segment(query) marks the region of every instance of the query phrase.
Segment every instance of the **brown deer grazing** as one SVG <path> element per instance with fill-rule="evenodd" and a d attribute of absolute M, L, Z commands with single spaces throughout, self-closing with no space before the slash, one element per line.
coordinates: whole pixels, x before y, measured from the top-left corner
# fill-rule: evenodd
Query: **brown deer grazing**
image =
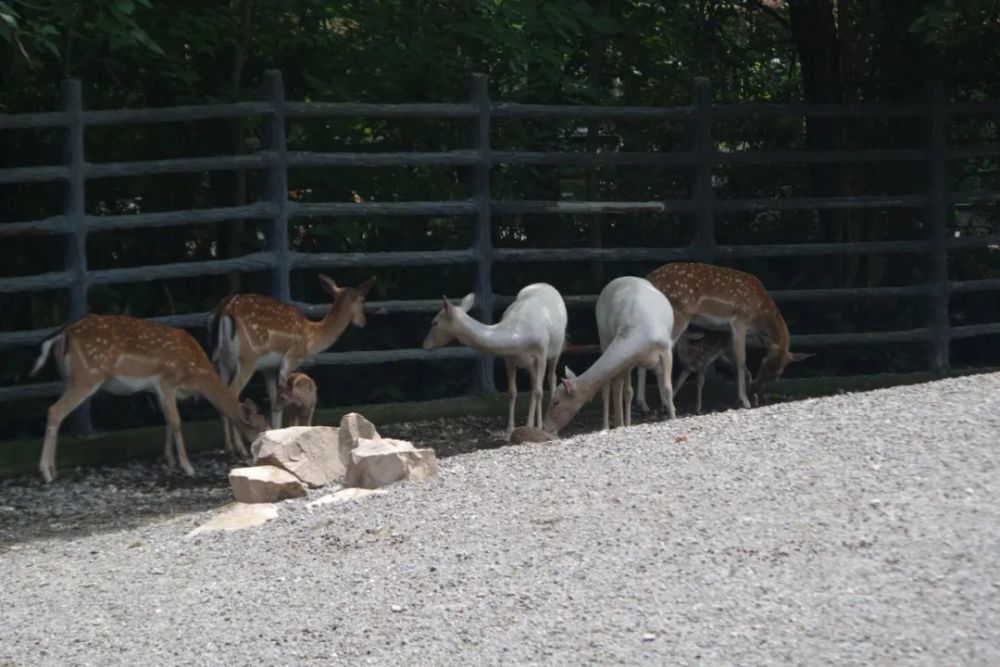
<path fill-rule="evenodd" d="M 732 336 L 730 332 L 702 329 L 694 330 L 689 327 L 676 342 L 675 347 L 682 371 L 675 385 L 675 394 L 692 374 L 696 374 L 696 392 L 695 414 L 701 414 L 703 389 L 707 370 L 721 357 L 734 366 L 732 347 Z M 648 410 L 646 406 L 640 404 L 641 409 Z"/>
<path fill-rule="evenodd" d="M 759 279 L 745 272 L 703 263 L 670 263 L 649 273 L 647 279 L 668 297 L 674 310 L 674 325 L 673 334 L 675 342 L 691 322 L 707 328 L 728 328 L 732 335 L 732 350 L 737 372 L 738 397 L 743 407 L 751 407 L 746 392 L 746 336 L 752 331 L 763 338 L 767 348 L 767 353 L 751 383 L 751 392 L 755 401 L 759 403 L 766 385 L 781 375 L 788 363 L 814 356 L 789 351 L 790 336 L 786 323 L 777 306 Z M 640 368 L 638 393 L 642 402 L 645 380 L 644 370 Z"/>
<path fill-rule="evenodd" d="M 66 383 L 62 396 L 49 408 L 39 469 L 46 482 L 51 482 L 57 475 L 55 458 L 59 428 L 65 417 L 88 397 L 100 390 L 121 396 L 147 390 L 157 395 L 166 421 L 165 455 L 170 468 L 175 466 L 174 445 L 183 471 L 189 475 L 195 474 L 186 453 L 176 399 L 199 394 L 231 420 L 245 437 L 252 440 L 264 426 L 263 418 L 246 405 L 241 405 L 236 396 L 220 379 L 202 348 L 190 334 L 183 330 L 128 316 L 87 315 L 43 341 L 40 354 L 31 373 L 35 375 L 52 355 Z"/>
<path fill-rule="evenodd" d="M 313 379 L 304 373 L 296 372 L 288 375 L 284 383 L 278 386 L 275 408 L 282 413 L 283 425 L 288 426 L 311 426 L 317 402 L 317 387 Z"/>
<path fill-rule="evenodd" d="M 271 423 L 274 428 L 281 428 L 281 410 L 276 407 L 278 385 L 304 362 L 333 345 L 351 323 L 363 328 L 366 321 L 363 304 L 374 279 L 365 282 L 355 288 L 338 286 L 330 277 L 320 275 L 321 286 L 333 299 L 330 310 L 320 322 L 313 322 L 294 306 L 264 295 L 250 294 L 232 295 L 224 299 L 209 316 L 208 325 L 213 348 L 212 358 L 219 369 L 220 375 L 238 396 L 255 372 L 259 370 L 263 373 L 271 407 Z M 239 437 L 224 420 L 227 451 L 247 459 L 247 451 Z"/>

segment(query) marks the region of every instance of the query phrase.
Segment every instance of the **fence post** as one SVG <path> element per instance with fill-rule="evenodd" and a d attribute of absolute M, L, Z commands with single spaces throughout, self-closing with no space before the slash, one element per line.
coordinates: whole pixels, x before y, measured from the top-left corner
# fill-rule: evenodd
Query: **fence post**
<path fill-rule="evenodd" d="M 269 247 L 275 259 L 275 265 L 271 271 L 270 285 L 271 295 L 284 302 L 290 302 L 290 264 L 288 198 L 288 183 L 285 99 L 282 72 L 275 69 L 264 71 L 261 93 L 262 98 L 270 104 L 272 110 L 265 125 L 264 148 L 274 153 L 274 161 L 268 170 L 266 184 L 266 195 L 273 209 L 269 232 Z"/>
<path fill-rule="evenodd" d="M 477 272 L 475 288 L 476 302 L 483 323 L 492 324 L 493 314 L 492 268 L 493 258 L 490 185 L 491 161 L 490 133 L 491 129 L 491 103 L 489 95 L 487 74 L 473 73 L 470 80 L 470 98 L 478 113 L 474 120 L 473 147 L 477 154 L 477 161 L 472 168 L 472 197 L 477 209 L 473 249 L 476 256 Z M 494 377 L 494 358 L 490 355 L 480 354 L 477 360 L 473 380 L 473 390 L 479 392 L 495 392 Z"/>
<path fill-rule="evenodd" d="M 929 98 L 929 144 L 927 152 L 928 162 L 929 208 L 927 212 L 927 224 L 929 259 L 928 279 L 931 290 L 929 304 L 928 329 L 930 346 L 929 365 L 931 372 L 940 373 L 948 370 L 950 363 L 950 337 L 947 228 L 949 213 L 949 190 L 947 174 L 947 142 L 943 84 L 939 79 L 930 83 Z"/>
<path fill-rule="evenodd" d="M 82 90 L 81 82 L 76 79 L 67 79 L 62 82 L 62 101 L 67 120 L 63 149 L 64 162 L 69 171 L 64 197 L 64 214 L 71 224 L 72 231 L 65 240 L 64 251 L 65 270 L 71 274 L 72 282 L 69 288 L 68 321 L 74 321 L 86 315 L 88 308 L 88 289 L 86 243 L 87 232 L 85 188 L 85 159 Z M 72 412 L 68 419 L 67 430 L 77 437 L 88 436 L 94 433 L 90 415 L 90 400 L 88 399 Z"/>
<path fill-rule="evenodd" d="M 693 247 L 699 260 L 707 262 L 715 260 L 716 248 L 714 217 L 714 193 L 712 183 L 714 148 L 711 129 L 713 117 L 711 81 L 704 77 L 695 77 L 693 91 L 694 127 L 694 145 L 697 156 L 697 162 L 692 193 L 694 204 L 696 228 Z"/>

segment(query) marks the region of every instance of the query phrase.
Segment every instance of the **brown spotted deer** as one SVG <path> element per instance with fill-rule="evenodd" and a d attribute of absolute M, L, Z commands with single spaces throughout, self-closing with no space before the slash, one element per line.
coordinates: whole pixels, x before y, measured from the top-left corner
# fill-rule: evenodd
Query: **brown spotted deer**
<path fill-rule="evenodd" d="M 317 322 L 311 321 L 296 307 L 267 296 L 255 294 L 239 294 L 226 297 L 209 316 L 208 327 L 213 348 L 212 358 L 219 369 L 220 375 L 238 396 L 256 371 L 262 371 L 271 407 L 271 423 L 274 428 L 281 428 L 281 411 L 276 406 L 278 385 L 284 383 L 286 377 L 303 363 L 334 344 L 351 323 L 362 328 L 365 324 L 364 301 L 374 279 L 369 280 L 356 287 L 341 287 L 326 275 L 319 275 L 322 287 L 333 299 L 331 307 L 323 319 Z M 224 429 L 227 451 L 245 459 L 248 455 L 242 441 L 224 419 Z"/>
<path fill-rule="evenodd" d="M 283 426 L 311 426 L 317 402 L 317 387 L 314 381 L 305 373 L 295 372 L 288 375 L 284 383 L 279 385 L 275 405 L 276 409 L 282 413 Z"/>
<path fill-rule="evenodd" d="M 196 395 L 203 397 L 233 422 L 245 438 L 253 439 L 264 426 L 263 418 L 246 405 L 241 405 L 236 396 L 220 379 L 207 356 L 196 340 L 186 331 L 134 317 L 117 315 L 87 315 L 43 341 L 40 354 L 30 375 L 35 375 L 51 355 L 66 383 L 61 397 L 49 408 L 39 469 L 45 481 L 50 483 L 56 476 L 56 449 L 59 428 L 65 417 L 88 397 L 100 390 L 117 395 L 126 395 L 143 391 L 156 393 L 166 421 L 165 456 L 170 467 L 175 465 L 174 446 L 183 472 L 191 476 L 195 473 L 187 456 L 176 399 Z"/>
<path fill-rule="evenodd" d="M 682 371 L 675 384 L 675 395 L 693 373 L 696 378 L 696 394 L 695 414 L 702 414 L 702 396 L 706 373 L 720 357 L 724 359 L 731 365 L 735 366 L 732 349 L 732 334 L 728 331 L 719 331 L 707 329 L 694 329 L 689 327 L 675 343 L 678 361 Z M 640 408 L 648 412 L 648 407 L 640 401 Z"/>
<path fill-rule="evenodd" d="M 766 385 L 781 375 L 787 364 L 814 356 L 810 354 L 794 353 L 789 350 L 790 336 L 786 323 L 777 306 L 759 279 L 747 273 L 732 269 L 703 263 L 671 263 L 652 271 L 646 278 L 666 295 L 674 309 L 674 323 L 673 334 L 675 342 L 692 322 L 706 328 L 727 328 L 732 334 L 732 358 L 736 365 L 738 397 L 743 407 L 751 407 L 746 392 L 747 373 L 746 362 L 746 338 L 748 333 L 755 333 L 764 340 L 768 351 L 750 385 L 754 401 L 759 403 Z M 644 370 L 640 368 L 638 393 L 642 404 L 645 380 Z"/>

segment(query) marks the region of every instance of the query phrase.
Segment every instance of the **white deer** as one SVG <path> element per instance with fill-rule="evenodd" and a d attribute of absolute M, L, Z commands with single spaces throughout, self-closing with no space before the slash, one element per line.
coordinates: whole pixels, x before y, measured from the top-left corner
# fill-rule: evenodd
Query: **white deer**
<path fill-rule="evenodd" d="M 35 375 L 52 355 L 66 383 L 62 396 L 49 408 L 39 469 L 45 482 L 51 482 L 57 475 L 55 455 L 59 428 L 66 416 L 88 397 L 100 390 L 121 396 L 147 390 L 157 395 L 166 421 L 165 455 L 170 468 L 175 465 L 174 446 L 185 474 L 194 475 L 194 470 L 187 456 L 176 399 L 199 394 L 232 421 L 244 436 L 252 440 L 266 425 L 262 416 L 255 413 L 249 404 L 240 405 L 234 392 L 222 382 L 202 348 L 187 331 L 128 316 L 87 315 L 43 341 L 40 354 L 31 373 Z"/>
<path fill-rule="evenodd" d="M 555 367 L 565 343 L 565 333 L 568 317 L 564 300 L 555 288 L 545 283 L 535 283 L 521 289 L 515 300 L 505 311 L 499 324 L 486 325 L 473 319 L 468 313 L 475 301 L 474 293 L 466 295 L 457 308 L 444 296 L 442 310 L 437 314 L 423 343 L 423 348 L 429 351 L 438 349 L 455 339 L 471 348 L 503 357 L 506 365 L 510 400 L 508 422 L 505 436 L 509 439 L 514 429 L 515 402 L 517 397 L 516 372 L 517 367 L 528 369 L 531 379 L 531 390 L 527 426 L 540 426 L 542 421 L 543 383 L 548 363 L 548 381 L 550 392 L 556 389 Z"/>
<path fill-rule="evenodd" d="M 578 377 L 567 367 L 566 377 L 553 395 L 542 429 L 557 434 L 594 395 L 598 389 L 602 390 L 604 406 L 603 427 L 609 429 L 609 397 L 613 389 L 617 426 L 631 425 L 631 407 L 632 391 L 630 374 L 633 368 L 657 367 L 661 400 L 670 417 L 675 417 L 671 382 L 673 310 L 670 303 L 664 295 L 645 279 L 628 276 L 612 280 L 599 295 L 596 307 L 596 316 L 602 354 L 588 370 Z"/>

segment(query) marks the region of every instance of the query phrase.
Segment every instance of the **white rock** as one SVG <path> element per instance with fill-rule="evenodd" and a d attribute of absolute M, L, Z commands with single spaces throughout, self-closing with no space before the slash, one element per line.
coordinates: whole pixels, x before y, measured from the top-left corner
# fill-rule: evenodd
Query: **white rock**
<path fill-rule="evenodd" d="M 265 465 L 232 469 L 228 477 L 236 500 L 243 503 L 269 503 L 291 498 L 305 496 L 305 487 L 294 474 L 275 466 Z"/>
<path fill-rule="evenodd" d="M 264 431 L 252 445 L 255 465 L 272 465 L 286 470 L 311 487 L 320 487 L 341 479 L 346 469 L 347 453 L 341 453 L 339 431 L 333 427 L 318 426 L 314 427 L 300 426 Z"/>
<path fill-rule="evenodd" d="M 436 456 L 433 449 L 415 449 L 411 442 L 389 439 L 374 439 L 358 438 L 356 447 L 352 451 L 344 482 L 345 486 L 373 489 L 401 480 L 421 481 L 437 474 Z"/>
<path fill-rule="evenodd" d="M 342 418 L 339 428 L 339 439 L 341 451 L 345 452 L 345 465 L 349 458 L 349 454 L 358 444 L 360 439 L 376 440 L 381 439 L 373 424 L 359 413 L 348 413 Z"/>
<path fill-rule="evenodd" d="M 354 488 L 349 487 L 340 489 L 335 492 L 327 494 L 307 504 L 308 507 L 313 507 L 359 500 L 371 495 L 381 494 L 386 493 L 382 490 L 376 489 Z"/>
<path fill-rule="evenodd" d="M 235 502 L 225 507 L 210 520 L 189 532 L 187 536 L 192 537 L 204 533 L 222 530 L 233 531 L 260 525 L 278 516 L 278 510 L 275 505 L 264 503 L 247 503 Z"/>

